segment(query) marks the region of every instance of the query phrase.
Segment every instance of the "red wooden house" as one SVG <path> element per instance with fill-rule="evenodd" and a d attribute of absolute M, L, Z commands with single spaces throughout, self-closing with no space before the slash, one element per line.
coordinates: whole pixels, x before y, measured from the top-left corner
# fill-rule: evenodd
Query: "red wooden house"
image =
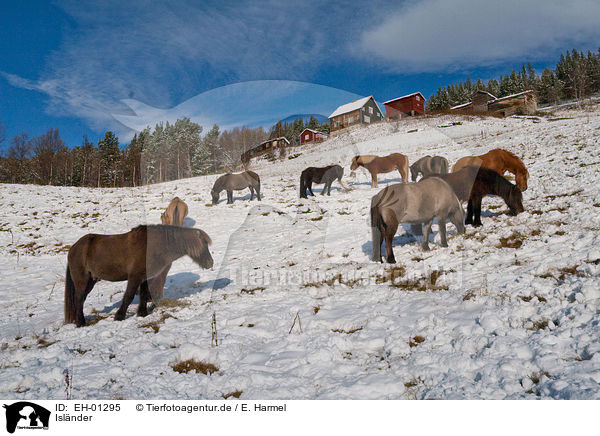
<path fill-rule="evenodd" d="M 300 144 L 303 144 L 313 142 L 321 142 L 328 138 L 328 134 L 307 128 L 301 132 L 300 137 Z"/>
<path fill-rule="evenodd" d="M 386 115 L 388 119 L 393 119 L 420 114 L 424 114 L 424 105 L 425 99 L 419 91 L 415 93 L 411 94 L 387 101 L 383 103 L 386 110 Z"/>

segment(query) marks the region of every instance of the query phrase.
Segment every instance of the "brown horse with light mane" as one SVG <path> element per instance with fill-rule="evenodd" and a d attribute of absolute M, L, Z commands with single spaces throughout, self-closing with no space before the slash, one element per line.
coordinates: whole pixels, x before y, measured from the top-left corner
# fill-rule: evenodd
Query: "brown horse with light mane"
<path fill-rule="evenodd" d="M 213 259 L 208 248 L 211 243 L 210 237 L 200 229 L 160 225 L 141 225 L 126 233 L 112 235 L 88 234 L 79 239 L 69 250 L 65 284 L 64 305 L 64 323 L 74 323 L 78 326 L 86 325 L 83 310 L 85 299 L 99 280 L 118 281 L 127 281 L 127 287 L 120 307 L 114 316 L 116 321 L 124 320 L 128 308 L 139 289 L 140 299 L 137 314 L 142 317 L 147 315 L 147 302 L 150 297 L 147 281 L 161 274 L 166 267 L 179 258 L 186 255 L 205 270 L 213 267 Z"/>
<path fill-rule="evenodd" d="M 188 213 L 188 207 L 186 203 L 182 201 L 179 197 L 174 197 L 171 201 L 166 210 L 161 215 L 161 221 L 163 225 L 173 225 L 182 226 L 184 219 Z"/>
<path fill-rule="evenodd" d="M 384 157 L 369 155 L 357 155 L 352 159 L 351 170 L 355 170 L 360 166 L 362 166 L 368 170 L 371 175 L 372 180 L 371 187 L 378 187 L 377 178 L 378 173 L 387 173 L 394 170 L 398 170 L 404 183 L 408 182 L 409 171 L 408 158 L 404 155 L 400 153 L 394 153 Z"/>
<path fill-rule="evenodd" d="M 515 181 L 518 188 L 522 191 L 527 190 L 527 182 L 529 177 L 529 173 L 523 162 L 515 155 L 511 152 L 506 150 L 497 148 L 479 156 L 467 156 L 459 159 L 454 166 L 452 172 L 456 172 L 467 166 L 485 167 L 493 170 L 503 176 L 507 171 L 515 175 Z"/>

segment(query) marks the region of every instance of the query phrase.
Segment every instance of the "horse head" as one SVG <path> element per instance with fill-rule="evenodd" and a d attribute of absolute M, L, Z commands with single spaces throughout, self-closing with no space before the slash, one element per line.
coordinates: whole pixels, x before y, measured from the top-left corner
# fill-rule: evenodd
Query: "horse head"
<path fill-rule="evenodd" d="M 218 192 L 213 189 L 211 189 L 211 193 L 212 203 L 214 205 L 218 203 L 219 199 L 219 192 Z"/>
<path fill-rule="evenodd" d="M 529 173 L 525 168 L 524 170 L 518 171 L 516 172 L 515 179 L 516 184 L 518 188 L 522 191 L 528 190 L 527 189 L 527 182 L 529 177 Z"/>
<path fill-rule="evenodd" d="M 514 216 L 524 211 L 525 210 L 522 201 L 522 192 L 518 187 L 512 186 L 508 199 L 508 205 L 510 210 L 509 214 Z"/>
<path fill-rule="evenodd" d="M 360 163 L 359 160 L 360 156 L 355 156 L 352 160 L 351 166 L 350 168 L 352 171 L 357 169 Z"/>

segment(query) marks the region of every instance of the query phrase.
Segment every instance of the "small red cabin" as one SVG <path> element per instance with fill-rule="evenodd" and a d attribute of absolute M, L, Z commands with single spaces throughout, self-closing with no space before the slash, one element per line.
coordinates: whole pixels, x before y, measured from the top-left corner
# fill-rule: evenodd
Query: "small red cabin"
<path fill-rule="evenodd" d="M 300 135 L 300 144 L 303 144 L 313 142 L 321 142 L 327 139 L 328 135 L 325 133 L 310 129 L 304 129 Z"/>
<path fill-rule="evenodd" d="M 425 99 L 419 91 L 415 93 L 411 94 L 387 101 L 383 103 L 386 110 L 386 115 L 388 119 L 393 119 L 400 118 L 404 116 L 411 116 L 419 114 L 424 114 L 424 105 Z"/>

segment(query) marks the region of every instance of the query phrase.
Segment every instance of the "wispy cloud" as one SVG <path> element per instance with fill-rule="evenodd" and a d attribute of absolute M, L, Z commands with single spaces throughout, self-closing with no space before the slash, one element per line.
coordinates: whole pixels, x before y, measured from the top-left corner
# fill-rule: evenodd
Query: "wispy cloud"
<path fill-rule="evenodd" d="M 518 62 L 555 59 L 558 50 L 564 50 L 583 45 L 592 49 L 597 49 L 590 42 L 596 43 L 600 38 L 600 27 L 597 22 L 600 15 L 600 3 L 596 0 L 575 0 L 567 2 L 559 0 L 503 0 L 426 0 L 408 4 L 389 14 L 383 21 L 362 33 L 359 56 L 374 58 L 392 68 L 400 68 L 406 72 L 435 72 L 447 70 L 464 70 L 474 66 L 490 66 L 512 61 Z"/>
<path fill-rule="evenodd" d="M 55 3 L 70 17 L 72 25 L 63 30 L 62 44 L 45 60 L 40 77 L 24 79 L 10 74 L 4 74 L 12 85 L 43 92 L 50 97 L 49 110 L 85 118 L 96 128 L 125 129 L 109 115 L 128 110 L 120 101 L 129 97 L 162 108 L 174 106 L 186 99 L 219 86 L 250 80 L 279 79 L 311 81 L 321 66 L 336 64 L 341 57 L 346 57 L 348 39 L 357 32 L 349 32 L 347 27 L 368 17 L 373 4 L 356 9 L 345 3 L 324 6 L 316 1 L 301 2 L 291 1 L 261 0 L 251 2 L 183 1 L 163 3 L 146 0 L 124 1 L 120 0 L 92 1 L 59 0 Z"/>

